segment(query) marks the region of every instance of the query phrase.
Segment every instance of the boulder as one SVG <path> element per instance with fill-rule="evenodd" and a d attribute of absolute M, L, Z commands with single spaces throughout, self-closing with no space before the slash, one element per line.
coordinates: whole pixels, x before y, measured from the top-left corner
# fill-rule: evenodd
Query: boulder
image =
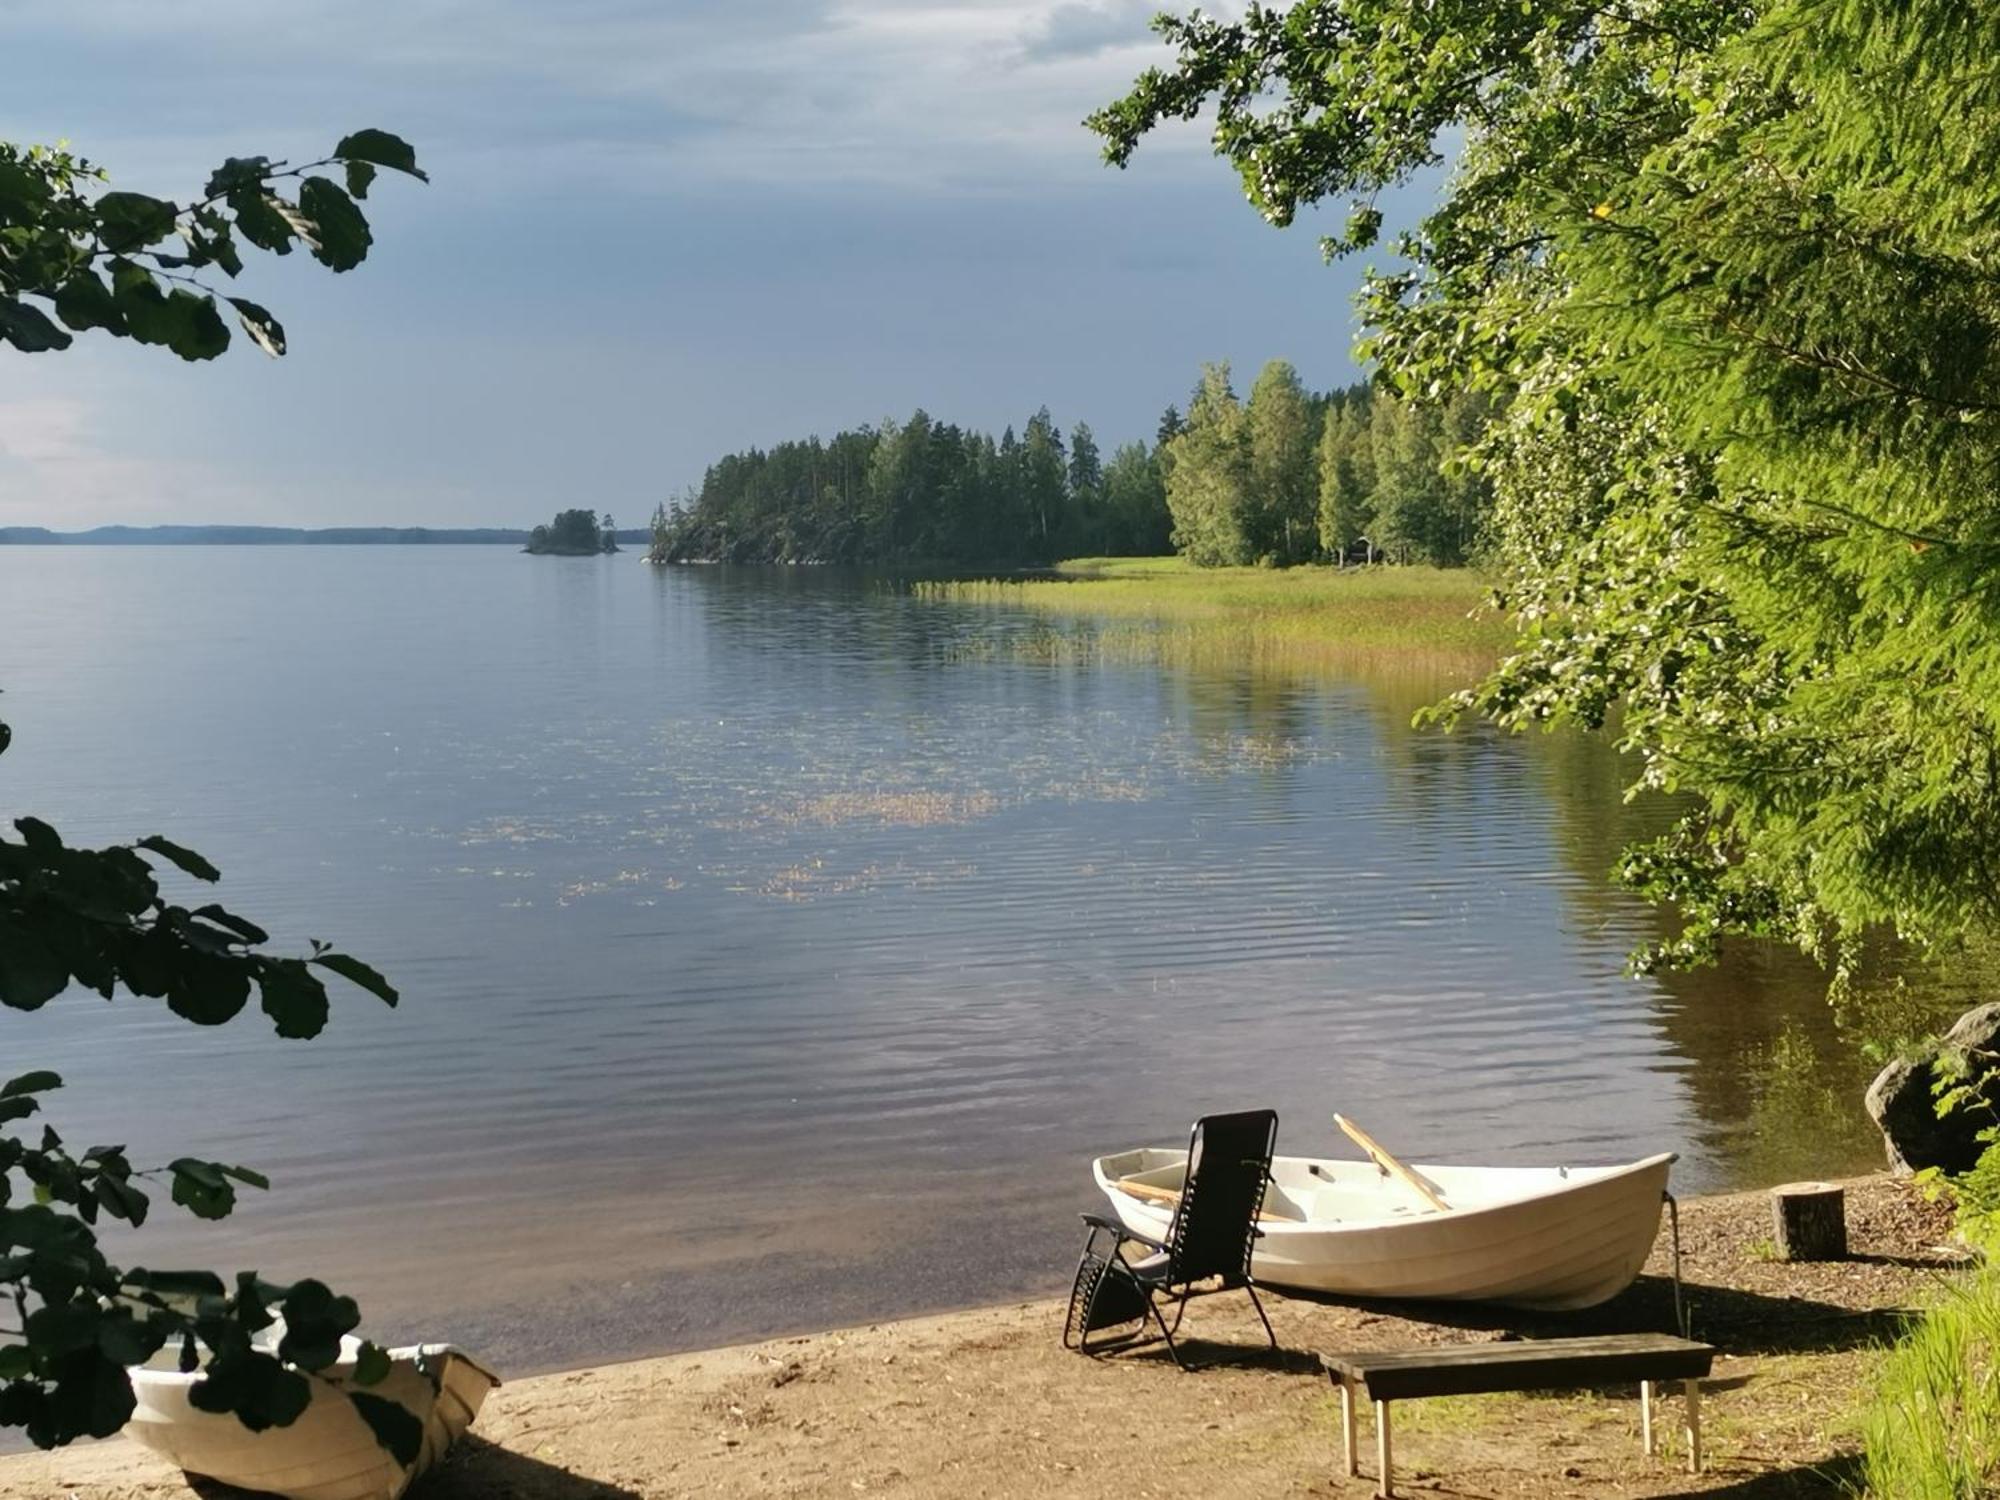
<path fill-rule="evenodd" d="M 1901 1174 L 1935 1166 L 1952 1175 L 1969 1169 L 1985 1149 L 1975 1137 L 1982 1128 L 2000 1121 L 2000 1080 L 1987 1083 L 1983 1093 L 1988 1108 L 1963 1107 L 1940 1119 L 1933 1090 L 1936 1059 L 1947 1054 L 1967 1054 L 1972 1078 L 2000 1066 L 2000 1002 L 1981 1006 L 1961 1016 L 1945 1036 L 1928 1044 L 1916 1057 L 1894 1059 L 1878 1074 L 1866 1094 L 1866 1108 L 1883 1133 L 1890 1167 Z"/>

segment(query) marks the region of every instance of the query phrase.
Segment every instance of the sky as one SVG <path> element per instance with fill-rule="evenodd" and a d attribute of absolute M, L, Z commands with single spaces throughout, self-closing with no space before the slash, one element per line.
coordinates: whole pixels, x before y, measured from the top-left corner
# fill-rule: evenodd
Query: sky
<path fill-rule="evenodd" d="M 526 525 L 581 504 L 636 525 L 724 453 L 924 410 L 994 433 L 1046 404 L 1064 427 L 1087 420 L 1104 448 L 1151 434 L 1165 405 L 1183 402 L 1204 360 L 1231 360 L 1243 390 L 1266 359 L 1289 358 L 1316 388 L 1353 380 L 1351 295 L 1363 268 L 1322 262 L 1313 220 L 1281 232 L 1260 221 L 1198 123 L 1163 132 L 1122 172 L 1104 165 L 1081 119 L 1169 54 L 1146 27 L 1153 0 L 215 0 L 0 0 L 0 140 L 69 142 L 126 188 L 184 199 L 229 154 L 312 159 L 353 128 L 389 128 L 415 144 L 430 184 L 385 175 L 368 200 L 377 246 L 364 266 L 338 277 L 303 258 L 256 257 L 236 290 L 272 308 L 287 327 L 292 352 L 272 362 L 245 341 L 208 366 L 92 334 L 62 355 L 0 351 L 0 526 L 190 523 Z"/>

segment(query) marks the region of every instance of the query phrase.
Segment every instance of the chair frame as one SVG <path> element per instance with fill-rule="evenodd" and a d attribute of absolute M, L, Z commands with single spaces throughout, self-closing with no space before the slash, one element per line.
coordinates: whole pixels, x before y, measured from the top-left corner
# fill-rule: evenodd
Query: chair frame
<path fill-rule="evenodd" d="M 1198 1297 L 1241 1289 L 1248 1294 L 1273 1349 L 1280 1348 L 1250 1269 L 1255 1243 L 1263 1235 L 1256 1218 L 1269 1185 L 1278 1116 L 1267 1110 L 1203 1117 L 1190 1130 L 1188 1161 L 1194 1163 L 1163 1241 L 1135 1231 L 1116 1218 L 1095 1212 L 1080 1215 L 1089 1229 L 1073 1284 L 1062 1344 L 1091 1357 L 1151 1341 L 1145 1325 L 1149 1317 L 1178 1369 L 1191 1370 L 1176 1340 L 1188 1303 Z M 1189 1271 L 1191 1231 L 1202 1227 L 1203 1201 L 1200 1184 L 1204 1169 L 1216 1164 L 1226 1173 L 1232 1164 L 1204 1161 L 1202 1147 L 1210 1130 L 1254 1129 L 1261 1124 L 1264 1129 L 1262 1156 L 1244 1158 L 1233 1166 L 1250 1169 L 1254 1182 L 1239 1261 L 1232 1250 L 1225 1265 Z M 1128 1296 L 1135 1291 L 1141 1304 L 1135 1331 L 1093 1339 L 1092 1315 L 1106 1286 L 1120 1280 Z M 1141 1275 L 1123 1255 L 1127 1244 L 1138 1244 L 1167 1258 L 1158 1272 Z M 1163 1303 L 1172 1303 L 1174 1313 L 1171 1326 L 1164 1315 Z M 1100 1251 L 1100 1236 L 1110 1236 L 1109 1248 Z"/>

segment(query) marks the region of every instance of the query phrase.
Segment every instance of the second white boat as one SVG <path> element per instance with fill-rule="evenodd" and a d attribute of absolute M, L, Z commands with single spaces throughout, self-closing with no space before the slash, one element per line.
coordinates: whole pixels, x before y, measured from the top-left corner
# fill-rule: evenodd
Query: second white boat
<path fill-rule="evenodd" d="M 1644 1266 L 1656 1238 L 1673 1154 L 1665 1153 L 1620 1166 L 1520 1168 L 1418 1164 L 1413 1169 L 1450 1207 L 1436 1209 L 1408 1185 L 1368 1161 L 1275 1157 L 1252 1268 L 1259 1283 L 1361 1298 L 1466 1300 L 1548 1310 L 1582 1309 L 1604 1302 L 1631 1284 Z M 1185 1149 L 1145 1148 L 1096 1158 L 1092 1172 L 1123 1224 L 1155 1240 L 1164 1237 L 1175 1209 L 1161 1198 L 1180 1189 L 1186 1173 Z"/>

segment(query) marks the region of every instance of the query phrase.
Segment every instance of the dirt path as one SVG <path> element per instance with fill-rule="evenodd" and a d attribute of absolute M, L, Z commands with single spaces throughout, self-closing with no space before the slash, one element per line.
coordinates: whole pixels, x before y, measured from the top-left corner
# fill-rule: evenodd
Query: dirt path
<path fill-rule="evenodd" d="M 1371 1483 L 1337 1476 L 1337 1406 L 1308 1351 L 1496 1337 L 1509 1328 L 1534 1336 L 1672 1327 L 1669 1287 L 1655 1274 L 1602 1310 L 1559 1318 L 1470 1312 L 1452 1321 L 1272 1296 L 1271 1315 L 1288 1352 L 1182 1376 L 1155 1351 L 1092 1362 L 1059 1350 L 1059 1305 L 1011 1306 L 525 1380 L 494 1393 L 471 1439 L 411 1500 L 649 1500 L 780 1496 L 1135 1497 L 1368 1496 Z M 1849 1184 L 1850 1261 L 1787 1267 L 1764 1259 L 1768 1208 L 1761 1192 L 1690 1202 L 1682 1207 L 1684 1263 L 1697 1335 L 1725 1349 L 1703 1414 L 1711 1471 L 1698 1480 L 1639 1452 L 1637 1401 L 1629 1393 L 1445 1398 L 1397 1408 L 1398 1486 L 1411 1494 L 1461 1497 L 1734 1495 L 1740 1497 L 1831 1496 L 1852 1473 L 1852 1414 L 1880 1341 L 1895 1331 L 1895 1310 L 1921 1302 L 1943 1266 L 1944 1218 L 1901 1185 L 1876 1177 Z M 120 1440 L 60 1454 L 0 1459 L 0 1500 L 187 1500 L 191 1490 L 174 1471 Z M 1262 1342 L 1245 1300 L 1230 1295 L 1196 1303 L 1187 1323 L 1207 1356 Z M 1665 1271 L 1664 1236 L 1651 1271 Z"/>

